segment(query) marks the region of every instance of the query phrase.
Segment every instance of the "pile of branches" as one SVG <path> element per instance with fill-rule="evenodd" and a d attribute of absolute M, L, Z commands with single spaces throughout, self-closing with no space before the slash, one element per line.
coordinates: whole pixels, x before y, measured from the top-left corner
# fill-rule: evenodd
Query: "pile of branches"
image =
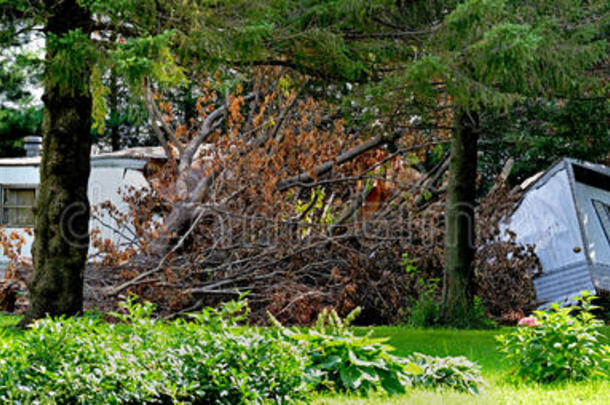
<path fill-rule="evenodd" d="M 22 250 L 26 243 L 26 235 L 31 237 L 33 234 L 29 228 L 25 228 L 23 233 L 20 233 L 15 230 L 9 233 L 6 229 L 0 228 L 0 249 L 5 259 L 8 259 L 8 264 L 4 270 L 4 274 L 0 282 L 0 311 L 11 313 L 20 313 L 26 310 L 28 304 L 27 293 L 27 281 L 32 273 L 32 264 L 30 259 L 22 256 Z"/>
<path fill-rule="evenodd" d="M 541 265 L 534 251 L 535 245 L 523 245 L 515 243 L 516 235 L 506 228 L 506 220 L 518 202 L 522 198 L 524 191 L 520 186 L 509 188 L 506 183 L 514 161 L 509 160 L 490 191 L 477 207 L 477 248 L 475 259 L 478 295 L 482 300 L 489 316 L 500 323 L 513 324 L 517 322 L 536 306 L 534 285 L 533 280 L 541 271 Z"/>
<path fill-rule="evenodd" d="M 222 97 L 210 86 L 203 89 L 198 104 L 199 117 L 188 123 L 180 122 L 173 112 L 172 96 L 148 87 L 147 102 L 153 130 L 168 157 L 166 165 L 149 176 L 150 189 L 124 190 L 128 211 L 106 204 L 94 208 L 95 218 L 125 237 L 118 241 L 103 240 L 99 234 L 92 234 L 96 264 L 87 268 L 85 294 L 87 306 L 108 310 L 131 292 L 156 304 L 161 317 L 172 318 L 247 293 L 254 323 L 265 322 L 267 310 L 283 323 L 311 324 L 324 307 L 333 307 L 343 316 L 359 305 L 363 310 L 358 321 L 365 324 L 403 323 L 407 302 L 428 288 L 429 281 L 441 278 L 444 252 L 444 196 L 449 156 L 442 151 L 451 135 L 453 113 L 440 98 L 425 126 L 400 106 L 363 127 L 347 124 L 339 107 L 313 100 L 308 79 L 268 68 L 257 72 L 247 90 L 238 86 Z M 492 241 L 493 225 L 499 222 L 491 208 L 503 194 L 495 192 L 479 209 L 480 225 L 479 240 L 493 247 L 481 247 L 477 262 L 482 296 L 493 315 L 499 318 L 524 309 L 530 296 L 528 272 L 521 272 L 523 255 L 513 255 L 509 263 L 499 257 L 518 247 L 512 242 Z M 406 271 L 404 258 L 409 257 L 409 266 L 417 271 Z M 493 298 L 500 287 L 507 291 Z"/>
<path fill-rule="evenodd" d="M 108 227 L 120 226 L 119 233 L 135 235 L 123 246 L 93 236 L 98 263 L 92 294 L 99 298 L 116 299 L 131 292 L 156 303 L 162 316 L 173 317 L 248 292 L 253 322 L 263 322 L 268 310 L 283 322 L 309 324 L 324 307 L 332 306 L 344 315 L 360 305 L 363 309 L 361 323 L 399 323 L 413 282 L 406 275 L 400 259 L 414 236 L 422 246 L 422 252 L 412 252 L 413 257 L 425 257 L 424 252 L 438 251 L 437 239 L 427 246 L 426 228 L 409 217 L 418 204 L 421 191 L 431 192 L 442 180 L 447 158 L 428 171 L 413 167 L 412 160 L 423 160 L 431 148 L 446 143 L 450 134 L 444 129 L 426 133 L 405 125 L 399 128 L 394 117 L 376 123 L 374 133 L 349 128 L 336 107 L 309 97 L 307 79 L 292 77 L 291 92 L 277 86 L 278 72 L 263 72 L 250 89 L 238 88 L 221 98 L 212 88 L 204 89 L 198 105 L 199 119 L 188 126 L 174 118 L 170 97 L 149 87 L 147 103 L 155 131 L 169 158 L 166 166 L 149 177 L 151 190 L 129 190 L 124 197 L 130 208 L 126 213 L 108 204 L 97 207 L 94 215 Z M 438 119 L 449 119 L 450 110 L 441 110 Z"/>
<path fill-rule="evenodd" d="M 98 281 L 90 291 L 101 299 L 111 300 L 131 292 L 156 303 L 162 316 L 173 317 L 246 293 L 252 307 L 252 322 L 264 322 L 267 310 L 286 323 L 310 324 L 323 308 L 330 306 L 345 315 L 357 306 L 363 307 L 362 324 L 403 322 L 408 297 L 418 296 L 429 280 L 441 278 L 444 250 L 444 196 L 448 156 L 441 153 L 435 164 L 424 166 L 412 162 L 430 160 L 431 150 L 448 141 L 453 118 L 451 108 L 435 108 L 434 125 L 412 126 L 410 115 L 398 112 L 378 121 L 367 131 L 349 128 L 334 107 L 307 96 L 307 79 L 296 79 L 291 92 L 276 90 L 277 72 L 263 72 L 248 91 L 239 88 L 221 100 L 212 89 L 204 89 L 199 106 L 200 119 L 189 127 L 173 118 L 171 103 L 149 87 L 148 104 L 155 132 L 170 158 L 165 168 L 150 177 L 151 191 L 132 190 L 125 197 L 131 209 L 124 213 L 109 205 L 98 208 L 97 217 L 127 226 L 135 237 L 128 246 L 117 246 L 107 241 L 95 240 L 101 262 L 89 279 Z M 507 264 L 506 253 L 523 249 L 510 242 L 491 241 L 493 225 L 499 221 L 492 208 L 503 195 L 495 191 L 479 208 L 480 224 L 479 237 L 487 246 L 479 250 L 478 269 L 482 296 L 492 315 L 500 318 L 523 310 L 531 298 L 528 272 L 521 273 L 521 260 L 531 260 L 528 254 L 513 255 Z M 403 257 L 410 257 L 417 270 L 415 276 L 405 271 Z M 494 297 L 500 287 L 507 290 L 519 285 L 513 292 Z"/>

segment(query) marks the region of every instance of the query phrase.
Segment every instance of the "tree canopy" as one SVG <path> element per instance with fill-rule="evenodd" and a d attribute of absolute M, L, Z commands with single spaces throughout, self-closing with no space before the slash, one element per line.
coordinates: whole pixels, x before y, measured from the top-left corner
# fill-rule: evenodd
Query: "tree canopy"
<path fill-rule="evenodd" d="M 230 92 L 252 85 L 246 77 L 254 67 L 273 66 L 294 70 L 311 82 L 321 83 L 325 89 L 349 84 L 341 111 L 354 126 L 363 124 L 373 145 L 391 144 L 406 131 L 417 131 L 433 141 L 437 130 L 452 134 L 451 159 L 446 214 L 447 221 L 445 307 L 468 312 L 472 307 L 474 271 L 473 267 L 475 230 L 474 213 L 479 138 L 485 138 L 490 117 L 518 111 L 519 106 L 541 105 L 549 108 L 567 103 L 573 98 L 608 98 L 604 74 L 608 60 L 609 3 L 598 0 L 521 1 L 495 0 L 442 1 L 288 0 L 154 0 L 0 0 L 1 25 L 0 46 L 4 51 L 24 43 L 31 35 L 44 35 L 46 54 L 43 65 L 45 118 L 42 130 L 45 139 L 37 213 L 36 270 L 32 292 L 34 297 L 50 296 L 41 300 L 30 318 L 41 316 L 51 308 L 54 314 L 79 312 L 81 303 L 78 296 L 66 307 L 52 303 L 59 296 L 71 297 L 71 290 L 82 290 L 82 273 L 88 244 L 87 221 L 89 210 L 86 193 L 92 130 L 102 135 L 110 125 L 112 148 L 117 147 L 121 105 L 138 105 L 140 113 L 147 107 L 149 124 L 170 156 L 170 145 L 182 148 L 160 118 L 158 94 L 181 100 L 187 122 L 192 119 L 199 133 L 211 133 L 209 117 L 220 118 L 229 107 Z M 23 98 L 26 67 L 37 65 L 14 59 L 22 68 L 13 71 L 0 64 L 4 93 L 13 98 Z M 195 89 L 210 83 L 224 91 L 226 99 L 216 99 L 207 118 L 194 116 Z M 64 213 L 76 204 L 82 208 L 74 229 L 66 229 Z M 189 166 L 194 153 L 187 144 L 180 157 Z M 76 236 L 74 240 L 65 237 L 66 232 Z"/>

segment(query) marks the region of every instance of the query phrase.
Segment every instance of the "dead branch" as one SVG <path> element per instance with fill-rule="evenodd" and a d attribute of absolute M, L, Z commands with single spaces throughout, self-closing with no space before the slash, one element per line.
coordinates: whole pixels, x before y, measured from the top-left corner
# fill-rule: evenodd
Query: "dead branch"
<path fill-rule="evenodd" d="M 392 141 L 386 137 L 379 135 L 372 139 L 339 155 L 334 161 L 328 161 L 316 167 L 311 171 L 318 177 L 328 172 L 336 165 L 340 165 L 352 160 L 366 152 Z M 278 190 L 282 191 L 294 186 L 297 183 L 303 183 L 313 180 L 312 173 L 306 172 L 278 182 L 276 186 Z"/>

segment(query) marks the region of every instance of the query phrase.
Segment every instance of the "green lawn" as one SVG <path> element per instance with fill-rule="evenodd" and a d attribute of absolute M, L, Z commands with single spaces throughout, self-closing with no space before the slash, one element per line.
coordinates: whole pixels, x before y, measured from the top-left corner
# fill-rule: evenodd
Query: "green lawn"
<path fill-rule="evenodd" d="M 16 334 L 14 333 L 19 333 L 19 329 L 16 326 L 20 319 L 20 317 L 10 315 L 0 314 L 0 336 L 10 336 Z"/>
<path fill-rule="evenodd" d="M 465 356 L 481 365 L 484 378 L 488 385 L 482 393 L 476 396 L 449 392 L 435 392 L 415 390 L 403 396 L 389 398 L 383 396 L 361 399 L 345 396 L 321 397 L 316 400 L 316 404 L 452 404 L 559 404 L 563 405 L 574 404 L 610 404 L 610 381 L 600 381 L 566 384 L 553 386 L 525 385 L 516 385 L 507 381 L 506 376 L 508 372 L 496 347 L 495 336 L 509 330 L 481 331 L 463 331 L 436 329 L 432 330 L 421 330 L 398 327 L 377 327 L 373 333 L 377 336 L 386 336 L 390 338 L 389 343 L 396 347 L 396 354 L 405 355 L 416 352 L 440 356 Z M 603 330 L 606 337 L 610 338 L 610 327 Z"/>
<path fill-rule="evenodd" d="M 396 347 L 396 354 L 404 356 L 416 352 L 440 356 L 465 356 L 481 365 L 487 386 L 482 393 L 476 396 L 451 392 L 436 392 L 416 390 L 402 396 L 394 397 L 376 396 L 366 399 L 344 396 L 322 396 L 315 399 L 314 404 L 529 404 L 610 404 L 610 381 L 598 381 L 551 386 L 525 385 L 516 385 L 507 381 L 507 369 L 496 349 L 495 336 L 509 329 L 490 331 L 462 331 L 437 329 L 431 330 L 419 330 L 400 327 L 377 327 L 374 331 L 375 336 L 386 336 L 390 338 L 390 343 Z M 19 318 L 8 316 L 0 316 L 0 332 L 6 339 L 19 332 L 14 326 Z M 604 335 L 610 338 L 610 328 L 604 328 Z M 364 334 L 366 329 L 360 329 Z"/>

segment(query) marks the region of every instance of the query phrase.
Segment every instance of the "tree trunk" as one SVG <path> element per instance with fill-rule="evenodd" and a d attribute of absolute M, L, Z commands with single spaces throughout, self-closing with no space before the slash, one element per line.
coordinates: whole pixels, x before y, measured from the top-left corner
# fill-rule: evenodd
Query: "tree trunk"
<path fill-rule="evenodd" d="M 456 111 L 456 129 L 451 143 L 450 174 L 446 200 L 446 227 L 443 295 L 443 316 L 446 323 L 458 325 L 468 320 L 471 313 L 473 299 L 475 291 L 475 281 L 473 264 L 475 251 L 475 224 L 474 211 L 476 187 L 477 163 L 478 117 L 465 111 Z"/>
<path fill-rule="evenodd" d="M 49 315 L 74 315 L 82 312 L 83 296 L 83 276 L 89 243 L 88 225 L 89 221 L 89 206 L 87 191 L 90 168 L 91 139 L 90 134 L 92 101 L 88 86 L 91 66 L 73 61 L 62 61 L 77 71 L 78 80 L 64 80 L 50 77 L 51 69 L 45 72 L 43 139 L 42 161 L 40 168 L 40 183 L 35 210 L 35 239 L 33 247 L 34 272 L 30 285 L 30 304 L 22 324 L 27 324 L 33 320 Z M 78 28 L 87 33 L 90 19 L 89 11 L 81 8 L 76 0 L 48 0 L 46 5 L 50 13 L 46 26 L 47 37 L 51 34 L 60 37 Z M 58 51 L 53 41 L 47 40 L 47 63 L 53 63 L 52 58 Z"/>
<path fill-rule="evenodd" d="M 110 134 L 112 151 L 118 151 L 121 147 L 121 142 L 119 128 L 120 117 L 119 108 L 119 89 L 117 76 L 115 70 L 111 71 L 109 100 L 110 118 Z"/>

